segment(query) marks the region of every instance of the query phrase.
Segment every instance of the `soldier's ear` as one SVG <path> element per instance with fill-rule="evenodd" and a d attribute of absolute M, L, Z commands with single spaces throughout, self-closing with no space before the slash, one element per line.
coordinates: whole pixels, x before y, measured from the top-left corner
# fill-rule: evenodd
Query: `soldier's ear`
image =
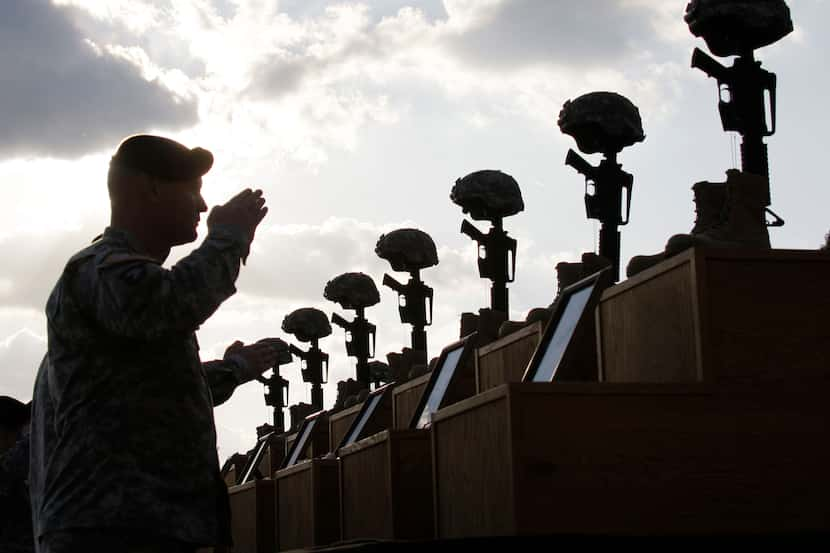
<path fill-rule="evenodd" d="M 163 200 L 162 187 L 163 183 L 159 179 L 154 177 L 148 176 L 146 184 L 146 190 L 149 198 L 151 202 L 156 203 L 161 203 Z"/>

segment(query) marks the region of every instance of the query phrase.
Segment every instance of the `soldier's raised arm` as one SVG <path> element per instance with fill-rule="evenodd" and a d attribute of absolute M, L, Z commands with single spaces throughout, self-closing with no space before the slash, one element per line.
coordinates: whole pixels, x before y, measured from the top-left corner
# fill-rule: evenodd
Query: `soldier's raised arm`
<path fill-rule="evenodd" d="M 157 339 L 172 333 L 189 333 L 194 331 L 229 297 L 236 291 L 234 283 L 238 275 L 241 260 L 247 255 L 254 230 L 265 214 L 263 195 L 249 191 L 214 209 L 209 220 L 209 233 L 203 244 L 169 270 L 162 267 L 157 259 L 125 249 L 116 250 L 85 263 L 76 282 L 76 297 L 82 299 L 84 310 L 99 324 L 115 336 L 143 339 Z"/>

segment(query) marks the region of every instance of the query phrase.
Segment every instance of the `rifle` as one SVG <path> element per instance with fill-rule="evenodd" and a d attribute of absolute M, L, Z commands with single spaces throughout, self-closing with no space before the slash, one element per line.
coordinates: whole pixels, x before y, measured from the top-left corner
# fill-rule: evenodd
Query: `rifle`
<path fill-rule="evenodd" d="M 301 374 L 304 382 L 312 383 L 312 405 L 322 410 L 323 400 L 323 396 L 321 384 L 327 383 L 328 371 L 328 365 L 329 355 L 323 352 L 319 349 L 317 339 L 314 339 L 308 353 L 289 343 L 289 351 L 301 359 Z"/>
<path fill-rule="evenodd" d="M 598 167 L 594 167 L 573 150 L 569 149 L 566 158 L 566 165 L 571 166 L 586 178 L 585 202 L 588 218 L 598 219 L 604 223 L 611 223 L 622 226 L 627 225 L 630 215 L 631 197 L 633 185 L 633 176 L 621 169 L 621 165 L 617 164 L 613 159 L 604 159 Z M 624 190 L 626 194 L 626 201 L 624 215 L 622 208 L 622 195 Z M 594 188 L 593 194 L 589 193 L 591 184 Z"/>
<path fill-rule="evenodd" d="M 261 375 L 255 378 L 267 387 L 264 397 L 266 405 L 274 408 L 274 427 L 280 432 L 285 432 L 285 426 L 283 409 L 288 404 L 288 396 L 289 382 L 279 374 L 279 366 L 292 362 L 292 357 L 289 344 L 288 349 L 281 351 L 276 363 L 272 368 L 273 372 L 272 376 L 267 378 Z M 284 346 L 286 344 L 281 340 L 272 340 Z M 271 339 L 260 340 L 262 343 Z"/>
<path fill-rule="evenodd" d="M 502 226 L 502 218 L 498 217 L 491 220 L 493 226 L 486 235 L 466 219 L 462 223 L 461 232 L 477 242 L 479 251 L 478 264 L 480 277 L 490 279 L 493 283 L 491 290 L 491 308 L 508 314 L 508 294 L 506 283 L 513 282 L 515 277 L 516 250 L 517 246 L 516 240 L 508 237 Z"/>
<path fill-rule="evenodd" d="M 369 381 L 368 368 L 368 359 L 374 357 L 375 353 L 376 326 L 365 319 L 362 308 L 359 308 L 355 321 L 349 322 L 337 313 L 332 313 L 331 322 L 346 330 L 346 345 L 347 355 L 357 359 L 357 380 L 368 385 Z"/>
<path fill-rule="evenodd" d="M 573 150 L 569 148 L 565 161 L 566 165 L 571 166 L 585 177 L 585 204 L 588 218 L 596 219 L 601 222 L 599 253 L 613 263 L 615 270 L 615 282 L 619 280 L 620 248 L 620 234 L 617 227 L 626 225 L 629 220 L 634 176 L 622 170 L 622 166 L 616 162 L 616 154 L 607 154 L 597 167 L 593 166 Z M 627 201 L 623 207 L 623 192 Z M 593 185 L 593 194 L 589 189 Z"/>
<path fill-rule="evenodd" d="M 742 136 L 741 153 L 742 171 L 760 175 L 767 179 L 768 184 L 764 200 L 764 206 L 770 206 L 768 150 L 762 138 L 772 136 L 776 131 L 776 91 L 777 79 L 776 75 L 763 69 L 760 62 L 755 60 L 752 52 L 737 57 L 731 67 L 726 67 L 698 48 L 694 48 L 690 66 L 702 70 L 709 78 L 715 78 L 718 84 L 719 92 L 718 106 L 723 130 L 737 132 Z M 785 222 L 767 207 L 765 211 L 774 217 L 774 221 L 766 224 L 770 226 L 782 226 Z M 769 98 L 769 121 L 767 121 L 767 94 Z"/>
<path fill-rule="evenodd" d="M 289 382 L 278 374 L 275 369 L 274 375 L 265 381 L 267 388 L 265 395 L 265 404 L 274 408 L 274 426 L 280 434 L 285 431 L 285 422 L 283 410 L 288 403 Z"/>
<path fill-rule="evenodd" d="M 405 286 L 389 275 L 384 273 L 382 284 L 397 292 L 399 297 L 399 314 L 402 322 L 414 326 L 411 333 L 412 343 L 412 349 L 427 352 L 426 335 L 424 327 L 432 324 L 433 302 L 433 289 L 422 282 L 417 271 L 412 271 L 410 279 Z"/>
<path fill-rule="evenodd" d="M 402 322 L 422 327 L 432 325 L 432 310 L 433 290 L 418 279 L 417 275 L 413 276 L 405 286 L 389 275 L 384 273 L 382 284 L 390 288 L 399 294 L 399 311 Z"/>

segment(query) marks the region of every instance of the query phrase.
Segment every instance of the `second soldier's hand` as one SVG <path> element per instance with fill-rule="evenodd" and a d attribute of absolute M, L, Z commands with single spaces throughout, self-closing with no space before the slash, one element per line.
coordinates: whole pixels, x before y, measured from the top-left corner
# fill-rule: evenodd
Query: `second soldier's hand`
<path fill-rule="evenodd" d="M 268 370 L 274 367 L 282 354 L 288 349 L 287 343 L 277 338 L 260 340 L 254 344 L 246 345 L 238 340 L 226 349 L 225 356 L 234 355 L 241 357 L 244 361 L 239 367 L 240 374 L 237 375 L 240 382 L 246 382 L 255 379 Z"/>
<path fill-rule="evenodd" d="M 214 225 L 228 225 L 237 227 L 245 233 L 249 244 L 253 241 L 256 229 L 267 213 L 268 209 L 265 205 L 265 200 L 261 190 L 245 189 L 224 204 L 213 208 L 208 216 L 207 223 L 209 229 Z"/>

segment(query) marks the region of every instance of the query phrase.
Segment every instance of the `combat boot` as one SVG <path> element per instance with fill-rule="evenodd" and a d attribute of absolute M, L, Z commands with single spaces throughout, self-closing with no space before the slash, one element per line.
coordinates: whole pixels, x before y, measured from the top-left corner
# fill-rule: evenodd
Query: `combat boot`
<path fill-rule="evenodd" d="M 580 262 L 563 262 L 558 262 L 555 268 L 557 275 L 557 295 L 566 287 L 578 281 L 582 278 L 583 264 Z"/>
<path fill-rule="evenodd" d="M 547 307 L 534 308 L 529 311 L 524 321 L 504 321 L 499 328 L 497 336 L 502 337 L 517 331 L 538 321 L 547 322 L 552 315 L 557 301 L 563 289 L 599 271 L 612 265 L 611 261 L 604 257 L 592 252 L 586 252 L 581 255 L 581 262 L 561 262 L 556 265 L 557 279 L 557 295 L 553 302 Z"/>
<path fill-rule="evenodd" d="M 678 245 L 687 237 L 705 234 L 719 225 L 723 224 L 727 200 L 727 188 L 726 183 L 714 183 L 706 181 L 701 181 L 693 185 L 693 189 L 696 216 L 694 225 L 689 234 L 673 235 L 668 242 L 675 241 Z M 630 277 L 668 258 L 682 250 L 671 249 L 671 253 L 667 244 L 663 252 L 651 255 L 641 255 L 632 257 L 627 267 L 626 274 Z"/>
<path fill-rule="evenodd" d="M 558 286 L 557 295 L 565 288 L 607 267 L 612 266 L 610 260 L 593 252 L 584 252 L 581 256 L 581 262 L 560 262 L 556 266 Z"/>
<path fill-rule="evenodd" d="M 727 170 L 727 179 L 725 183 L 726 197 L 725 207 L 720 217 L 720 222 L 701 232 L 671 237 L 667 243 L 665 252 L 667 257 L 674 255 L 690 247 L 698 246 L 718 248 L 741 248 L 770 249 L 769 236 L 765 218 L 765 197 L 768 184 L 765 177 L 734 170 Z"/>

